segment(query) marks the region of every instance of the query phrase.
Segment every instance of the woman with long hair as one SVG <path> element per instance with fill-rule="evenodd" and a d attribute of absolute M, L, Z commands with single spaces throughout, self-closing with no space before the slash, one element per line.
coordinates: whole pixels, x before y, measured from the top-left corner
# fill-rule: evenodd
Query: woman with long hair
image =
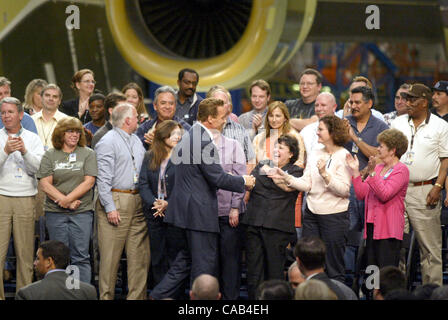
<path fill-rule="evenodd" d="M 42 102 L 42 97 L 41 95 L 42 89 L 48 85 L 47 81 L 40 79 L 34 79 L 29 82 L 25 90 L 24 101 L 23 107 L 25 112 L 27 112 L 30 116 L 42 110 L 43 107 Z"/>
<path fill-rule="evenodd" d="M 136 82 L 132 82 L 127 84 L 122 88 L 122 92 L 126 97 L 126 101 L 131 104 L 136 108 L 138 116 L 139 123 L 142 123 L 150 118 L 144 103 L 144 99 L 143 92 L 140 86 Z"/>
<path fill-rule="evenodd" d="M 181 245 L 181 234 L 179 229 L 167 224 L 163 220 L 166 209 L 170 200 L 172 188 L 174 187 L 174 176 L 175 168 L 170 159 L 171 154 L 173 149 L 181 139 L 182 133 L 182 128 L 179 123 L 171 120 L 166 120 L 159 125 L 155 133 L 154 139 L 150 149 L 146 154 L 141 168 L 141 172 L 139 178 L 139 188 L 141 197 L 143 201 L 143 206 L 149 229 L 151 257 L 151 268 L 153 283 L 154 286 L 160 282 L 177 254 Z"/>

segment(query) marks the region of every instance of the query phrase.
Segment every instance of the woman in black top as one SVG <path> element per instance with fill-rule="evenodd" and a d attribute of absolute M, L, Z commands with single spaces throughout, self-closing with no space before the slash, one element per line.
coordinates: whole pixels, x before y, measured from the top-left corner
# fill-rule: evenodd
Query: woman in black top
<path fill-rule="evenodd" d="M 272 180 L 267 175 L 273 166 L 279 167 L 296 177 L 300 177 L 303 173 L 303 169 L 293 164 L 299 156 L 299 149 L 297 139 L 287 134 L 280 137 L 274 149 L 274 161 L 268 160 L 261 160 L 251 173 L 256 179 L 256 185 L 251 192 L 246 213 L 241 223 L 247 225 L 246 234 L 246 244 L 247 278 L 249 299 L 255 299 L 256 288 L 265 280 L 276 279 L 284 279 L 284 269 L 286 254 L 286 248 L 291 239 L 295 237 L 294 219 L 295 215 L 295 202 L 299 192 L 289 188 L 282 182 Z"/>
<path fill-rule="evenodd" d="M 176 121 L 168 120 L 161 123 L 157 128 L 151 149 L 147 153 L 143 161 L 139 178 L 139 185 L 140 195 L 143 201 L 143 208 L 147 221 L 149 230 L 151 257 L 151 267 L 153 283 L 154 286 L 158 284 L 169 269 L 169 265 L 173 262 L 182 244 L 182 239 L 180 230 L 164 222 L 163 221 L 174 184 L 174 177 L 175 168 L 170 159 L 171 153 L 173 149 L 179 141 L 182 135 L 182 128 Z"/>

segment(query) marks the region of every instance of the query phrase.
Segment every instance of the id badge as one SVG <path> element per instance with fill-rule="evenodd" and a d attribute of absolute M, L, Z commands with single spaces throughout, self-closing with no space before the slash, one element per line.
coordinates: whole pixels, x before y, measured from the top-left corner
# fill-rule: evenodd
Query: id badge
<path fill-rule="evenodd" d="M 406 157 L 404 163 L 407 165 L 412 165 L 414 160 L 415 153 L 411 151 L 410 151 L 406 153 Z"/>
<path fill-rule="evenodd" d="M 48 151 L 49 150 L 49 146 L 44 146 L 44 151 Z"/>
<path fill-rule="evenodd" d="M 135 185 L 136 183 L 137 185 L 139 178 L 139 174 L 135 172 L 134 175 L 133 180 Z"/>
<path fill-rule="evenodd" d="M 76 162 L 76 153 L 71 153 L 69 156 L 69 162 Z"/>
<path fill-rule="evenodd" d="M 354 153 L 358 153 L 359 149 L 357 145 L 353 142 L 352 147 L 352 152 Z"/>
<path fill-rule="evenodd" d="M 21 167 L 16 167 L 15 174 L 15 178 L 20 179 L 23 177 L 23 171 Z"/>

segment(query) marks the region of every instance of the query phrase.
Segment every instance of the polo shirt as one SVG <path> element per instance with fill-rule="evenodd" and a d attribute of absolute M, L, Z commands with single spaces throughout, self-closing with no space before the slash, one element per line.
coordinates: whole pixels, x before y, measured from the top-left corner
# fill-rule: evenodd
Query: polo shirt
<path fill-rule="evenodd" d="M 347 116 L 347 118 L 356 135 L 361 138 L 364 142 L 371 146 L 377 147 L 379 144 L 377 141 L 377 136 L 383 131 L 389 129 L 388 125 L 383 121 L 372 115 L 372 112 L 364 129 L 360 132 L 358 131 L 357 126 L 357 122 L 355 118 L 351 115 Z M 359 162 L 359 169 L 362 170 L 367 164 L 369 160 L 361 151 L 356 144 L 352 140 L 343 146 L 353 155 L 357 155 Z"/>
<path fill-rule="evenodd" d="M 434 114 L 430 114 L 429 118 L 420 124 L 416 130 L 413 123 L 407 114 L 395 118 L 390 127 L 402 131 L 408 139 L 408 150 L 399 160 L 407 165 L 410 173 L 409 178 L 410 183 L 430 180 L 438 176 L 441 163 L 440 158 L 448 157 L 448 123 Z M 407 152 L 413 152 L 413 160 L 411 164 L 407 163 Z M 414 134 L 413 144 L 411 149 L 411 143 Z"/>

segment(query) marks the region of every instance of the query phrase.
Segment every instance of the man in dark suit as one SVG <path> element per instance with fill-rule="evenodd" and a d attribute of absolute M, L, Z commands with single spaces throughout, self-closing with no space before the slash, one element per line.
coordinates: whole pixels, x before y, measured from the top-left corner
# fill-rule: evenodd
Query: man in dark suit
<path fill-rule="evenodd" d="M 87 283 L 82 282 L 76 279 L 76 275 L 70 276 L 66 273 L 66 269 L 69 264 L 70 256 L 69 248 L 59 241 L 52 240 L 41 243 L 37 251 L 37 256 L 34 265 L 36 274 L 43 279 L 22 288 L 18 291 L 15 298 L 17 300 L 97 300 L 97 293 L 95 287 Z"/>
<path fill-rule="evenodd" d="M 165 277 L 154 289 L 151 293 L 152 299 L 173 298 L 185 279 L 190 275 L 190 279 L 194 279 L 202 274 L 208 274 L 217 277 L 218 246 L 219 222 L 216 189 L 222 189 L 237 192 L 244 192 L 244 187 L 252 188 L 256 180 L 250 176 L 233 176 L 224 172 L 220 163 L 217 147 L 213 142 L 212 130 L 221 131 L 227 119 L 228 111 L 225 107 L 222 100 L 209 98 L 200 102 L 197 116 L 198 122 L 183 136 L 181 141 L 174 150 L 170 160 L 175 164 L 175 184 L 172 192 L 174 196 L 168 205 L 165 222 L 170 223 L 184 230 L 185 246 L 178 254 Z"/>
<path fill-rule="evenodd" d="M 324 270 L 326 252 L 325 243 L 319 238 L 310 236 L 308 237 L 303 237 L 299 239 L 294 249 L 294 252 L 299 269 L 306 279 L 306 280 L 313 279 L 321 280 L 335 293 L 339 300 L 358 300 L 355 294 L 351 289 L 341 282 L 337 280 L 328 277 Z"/>

